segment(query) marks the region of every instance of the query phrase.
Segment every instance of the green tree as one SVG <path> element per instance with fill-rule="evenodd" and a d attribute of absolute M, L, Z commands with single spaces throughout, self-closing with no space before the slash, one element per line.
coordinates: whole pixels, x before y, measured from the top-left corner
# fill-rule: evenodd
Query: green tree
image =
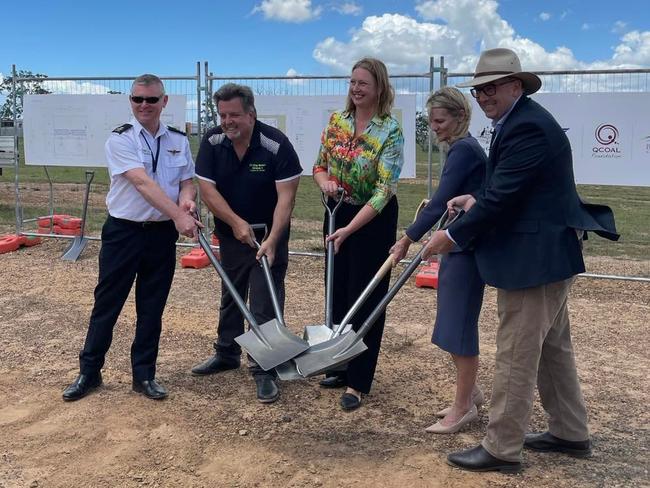
<path fill-rule="evenodd" d="M 16 117 L 21 119 L 23 110 L 23 102 L 25 94 L 47 94 L 52 92 L 43 87 L 43 82 L 47 77 L 47 75 L 40 74 L 25 70 L 19 70 L 16 74 L 18 78 L 29 78 L 29 81 L 18 81 L 16 84 Z M 13 107 L 12 92 L 13 76 L 9 76 L 4 78 L 0 84 L 0 93 L 6 97 L 3 104 L 0 108 L 0 119 L 13 119 L 14 114 Z"/>
<path fill-rule="evenodd" d="M 429 126 L 428 117 L 426 112 L 416 112 L 416 142 L 424 152 L 428 150 L 428 144 Z M 434 144 L 433 149 L 436 150 L 436 146 Z"/>

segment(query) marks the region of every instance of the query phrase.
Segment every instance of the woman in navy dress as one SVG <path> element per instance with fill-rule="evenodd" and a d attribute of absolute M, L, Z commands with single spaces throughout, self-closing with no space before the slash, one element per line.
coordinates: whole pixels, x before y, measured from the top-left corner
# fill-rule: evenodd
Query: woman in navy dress
<path fill-rule="evenodd" d="M 456 368 L 456 391 L 453 405 L 435 414 L 442 418 L 425 430 L 435 433 L 454 433 L 478 417 L 477 407 L 484 402 L 483 394 L 476 384 L 479 351 L 478 340 L 478 320 L 483 298 L 484 284 L 479 275 L 472 251 L 457 251 L 443 256 L 439 270 L 439 283 L 437 293 L 437 311 L 432 342 L 442 349 L 450 353 Z M 418 240 L 437 223 L 446 209 L 447 203 L 454 196 L 474 193 L 482 184 L 485 172 L 486 156 L 478 141 L 468 133 L 471 109 L 465 96 L 456 88 L 444 87 L 431 95 L 427 101 L 430 128 L 437 136 L 439 148 L 448 147 L 448 154 L 437 190 L 428 203 L 418 215 L 416 220 L 406 231 L 404 236 L 392 247 L 391 252 L 396 263 L 403 259 L 410 245 Z"/>

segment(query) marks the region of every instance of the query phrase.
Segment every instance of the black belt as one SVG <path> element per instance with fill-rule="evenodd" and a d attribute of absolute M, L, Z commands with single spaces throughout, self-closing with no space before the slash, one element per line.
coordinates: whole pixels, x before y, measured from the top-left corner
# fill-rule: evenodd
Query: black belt
<path fill-rule="evenodd" d="M 108 216 L 112 219 L 117 222 L 122 224 L 127 225 L 138 228 L 145 228 L 143 229 L 152 228 L 159 228 L 167 226 L 173 225 L 173 220 L 153 221 L 143 221 L 141 222 L 118 218 L 112 216 Z"/>

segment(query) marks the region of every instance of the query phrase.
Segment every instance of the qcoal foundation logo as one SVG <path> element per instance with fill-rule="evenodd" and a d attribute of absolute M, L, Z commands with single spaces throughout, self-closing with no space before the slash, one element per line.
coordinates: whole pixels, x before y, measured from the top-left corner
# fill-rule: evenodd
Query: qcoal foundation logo
<path fill-rule="evenodd" d="M 618 158 L 622 157 L 621 148 L 618 141 L 619 137 L 619 131 L 615 125 L 605 123 L 598 126 L 595 131 L 595 137 L 596 143 L 592 148 L 592 158 Z"/>
<path fill-rule="evenodd" d="M 650 135 L 644 137 L 643 140 L 645 144 L 645 152 L 648 154 L 650 154 Z"/>

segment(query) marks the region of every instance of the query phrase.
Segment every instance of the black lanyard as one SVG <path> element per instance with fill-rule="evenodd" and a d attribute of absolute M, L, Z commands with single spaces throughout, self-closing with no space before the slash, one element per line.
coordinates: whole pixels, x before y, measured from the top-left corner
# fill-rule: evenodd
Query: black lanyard
<path fill-rule="evenodd" d="M 151 154 L 152 161 L 153 173 L 155 173 L 157 168 L 158 161 L 160 149 L 160 141 L 161 137 L 157 137 L 157 151 L 154 158 L 154 154 L 145 136 L 141 133 L 142 136 Z"/>

